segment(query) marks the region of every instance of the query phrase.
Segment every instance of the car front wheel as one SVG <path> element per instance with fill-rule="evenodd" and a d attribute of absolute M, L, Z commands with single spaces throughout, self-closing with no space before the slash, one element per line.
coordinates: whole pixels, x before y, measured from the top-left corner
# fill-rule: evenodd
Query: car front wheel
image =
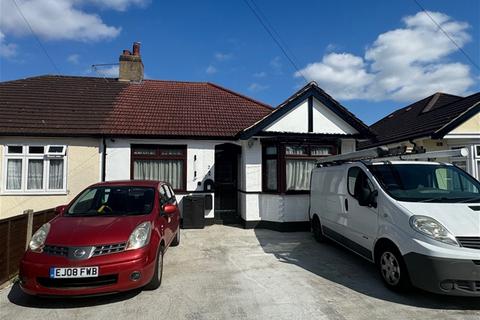
<path fill-rule="evenodd" d="M 162 281 L 163 269 L 163 259 L 164 251 L 163 247 L 160 247 L 158 252 L 157 257 L 154 274 L 151 280 L 145 287 L 146 290 L 154 290 L 160 287 Z"/>
<path fill-rule="evenodd" d="M 171 246 L 178 246 L 180 243 L 180 229 L 179 227 L 176 233 L 175 237 L 172 241 Z"/>

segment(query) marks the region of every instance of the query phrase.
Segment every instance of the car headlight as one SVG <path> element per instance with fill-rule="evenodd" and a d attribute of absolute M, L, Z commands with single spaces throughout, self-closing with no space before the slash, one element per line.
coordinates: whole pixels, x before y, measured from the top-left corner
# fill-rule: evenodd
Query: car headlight
<path fill-rule="evenodd" d="M 413 229 L 418 232 L 426 236 L 438 241 L 455 246 L 459 246 L 459 245 L 454 236 L 440 223 L 434 219 L 426 216 L 415 215 L 410 218 L 410 224 Z"/>
<path fill-rule="evenodd" d="M 44 244 L 50 229 L 50 223 L 45 223 L 34 233 L 29 244 L 29 247 L 31 251 L 39 252 L 42 247 Z"/>
<path fill-rule="evenodd" d="M 151 231 L 151 223 L 149 222 L 143 222 L 137 226 L 131 234 L 128 241 L 127 245 L 126 250 L 136 249 L 141 248 L 145 246 L 149 243 Z"/>

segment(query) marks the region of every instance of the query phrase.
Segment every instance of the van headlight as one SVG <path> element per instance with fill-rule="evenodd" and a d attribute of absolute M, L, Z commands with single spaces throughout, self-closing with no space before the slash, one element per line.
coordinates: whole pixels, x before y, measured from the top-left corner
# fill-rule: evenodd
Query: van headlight
<path fill-rule="evenodd" d="M 29 241 L 29 246 L 30 250 L 36 252 L 40 252 L 41 249 L 44 244 L 50 229 L 50 223 L 45 223 L 36 231 L 32 237 L 30 243 Z"/>
<path fill-rule="evenodd" d="M 149 243 L 151 231 L 151 223 L 149 222 L 143 222 L 137 226 L 131 234 L 128 241 L 127 245 L 126 250 L 137 249 L 141 248 L 145 246 Z"/>
<path fill-rule="evenodd" d="M 434 219 L 426 216 L 415 215 L 410 218 L 410 224 L 413 229 L 418 232 L 426 236 L 438 241 L 455 246 L 459 246 L 459 245 L 454 236 L 440 223 Z"/>

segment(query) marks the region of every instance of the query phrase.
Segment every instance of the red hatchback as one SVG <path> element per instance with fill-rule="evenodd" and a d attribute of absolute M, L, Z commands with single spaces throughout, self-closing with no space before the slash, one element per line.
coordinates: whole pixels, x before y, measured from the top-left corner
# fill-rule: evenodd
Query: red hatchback
<path fill-rule="evenodd" d="M 156 181 L 115 181 L 95 184 L 84 190 L 68 205 L 57 208 L 58 216 L 42 226 L 33 236 L 20 264 L 20 285 L 24 292 L 33 295 L 89 295 L 119 292 L 142 287 L 149 289 L 156 289 L 161 285 L 163 265 L 163 255 L 168 247 L 178 245 L 180 240 L 179 212 L 174 193 L 168 184 Z"/>

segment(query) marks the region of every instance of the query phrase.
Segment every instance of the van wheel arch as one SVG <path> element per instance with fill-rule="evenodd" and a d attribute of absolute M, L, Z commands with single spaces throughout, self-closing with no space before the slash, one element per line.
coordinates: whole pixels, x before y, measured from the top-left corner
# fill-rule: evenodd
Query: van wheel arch
<path fill-rule="evenodd" d="M 382 277 L 383 282 L 389 289 L 402 292 L 407 291 L 411 288 L 411 283 L 409 275 L 408 269 L 403 259 L 403 257 L 398 247 L 394 242 L 387 238 L 382 238 L 377 241 L 374 250 L 374 261 Z M 397 283 L 388 283 L 385 278 L 382 274 L 382 265 L 384 261 L 382 255 L 387 256 L 394 257 L 395 262 L 398 268 L 393 270 L 398 270 L 398 274 L 399 274 Z M 382 258 L 382 264 L 380 261 Z"/>
<path fill-rule="evenodd" d="M 312 218 L 311 221 L 311 230 L 313 234 L 316 241 L 319 242 L 324 242 L 326 239 L 323 233 L 322 227 L 319 216 L 315 213 Z"/>
<path fill-rule="evenodd" d="M 388 247 L 392 247 L 396 248 L 396 250 L 400 251 L 396 245 L 393 241 L 387 238 L 380 238 L 375 244 L 374 250 L 374 254 L 373 258 L 375 263 L 377 263 L 380 255 L 381 251 L 382 250 Z"/>

